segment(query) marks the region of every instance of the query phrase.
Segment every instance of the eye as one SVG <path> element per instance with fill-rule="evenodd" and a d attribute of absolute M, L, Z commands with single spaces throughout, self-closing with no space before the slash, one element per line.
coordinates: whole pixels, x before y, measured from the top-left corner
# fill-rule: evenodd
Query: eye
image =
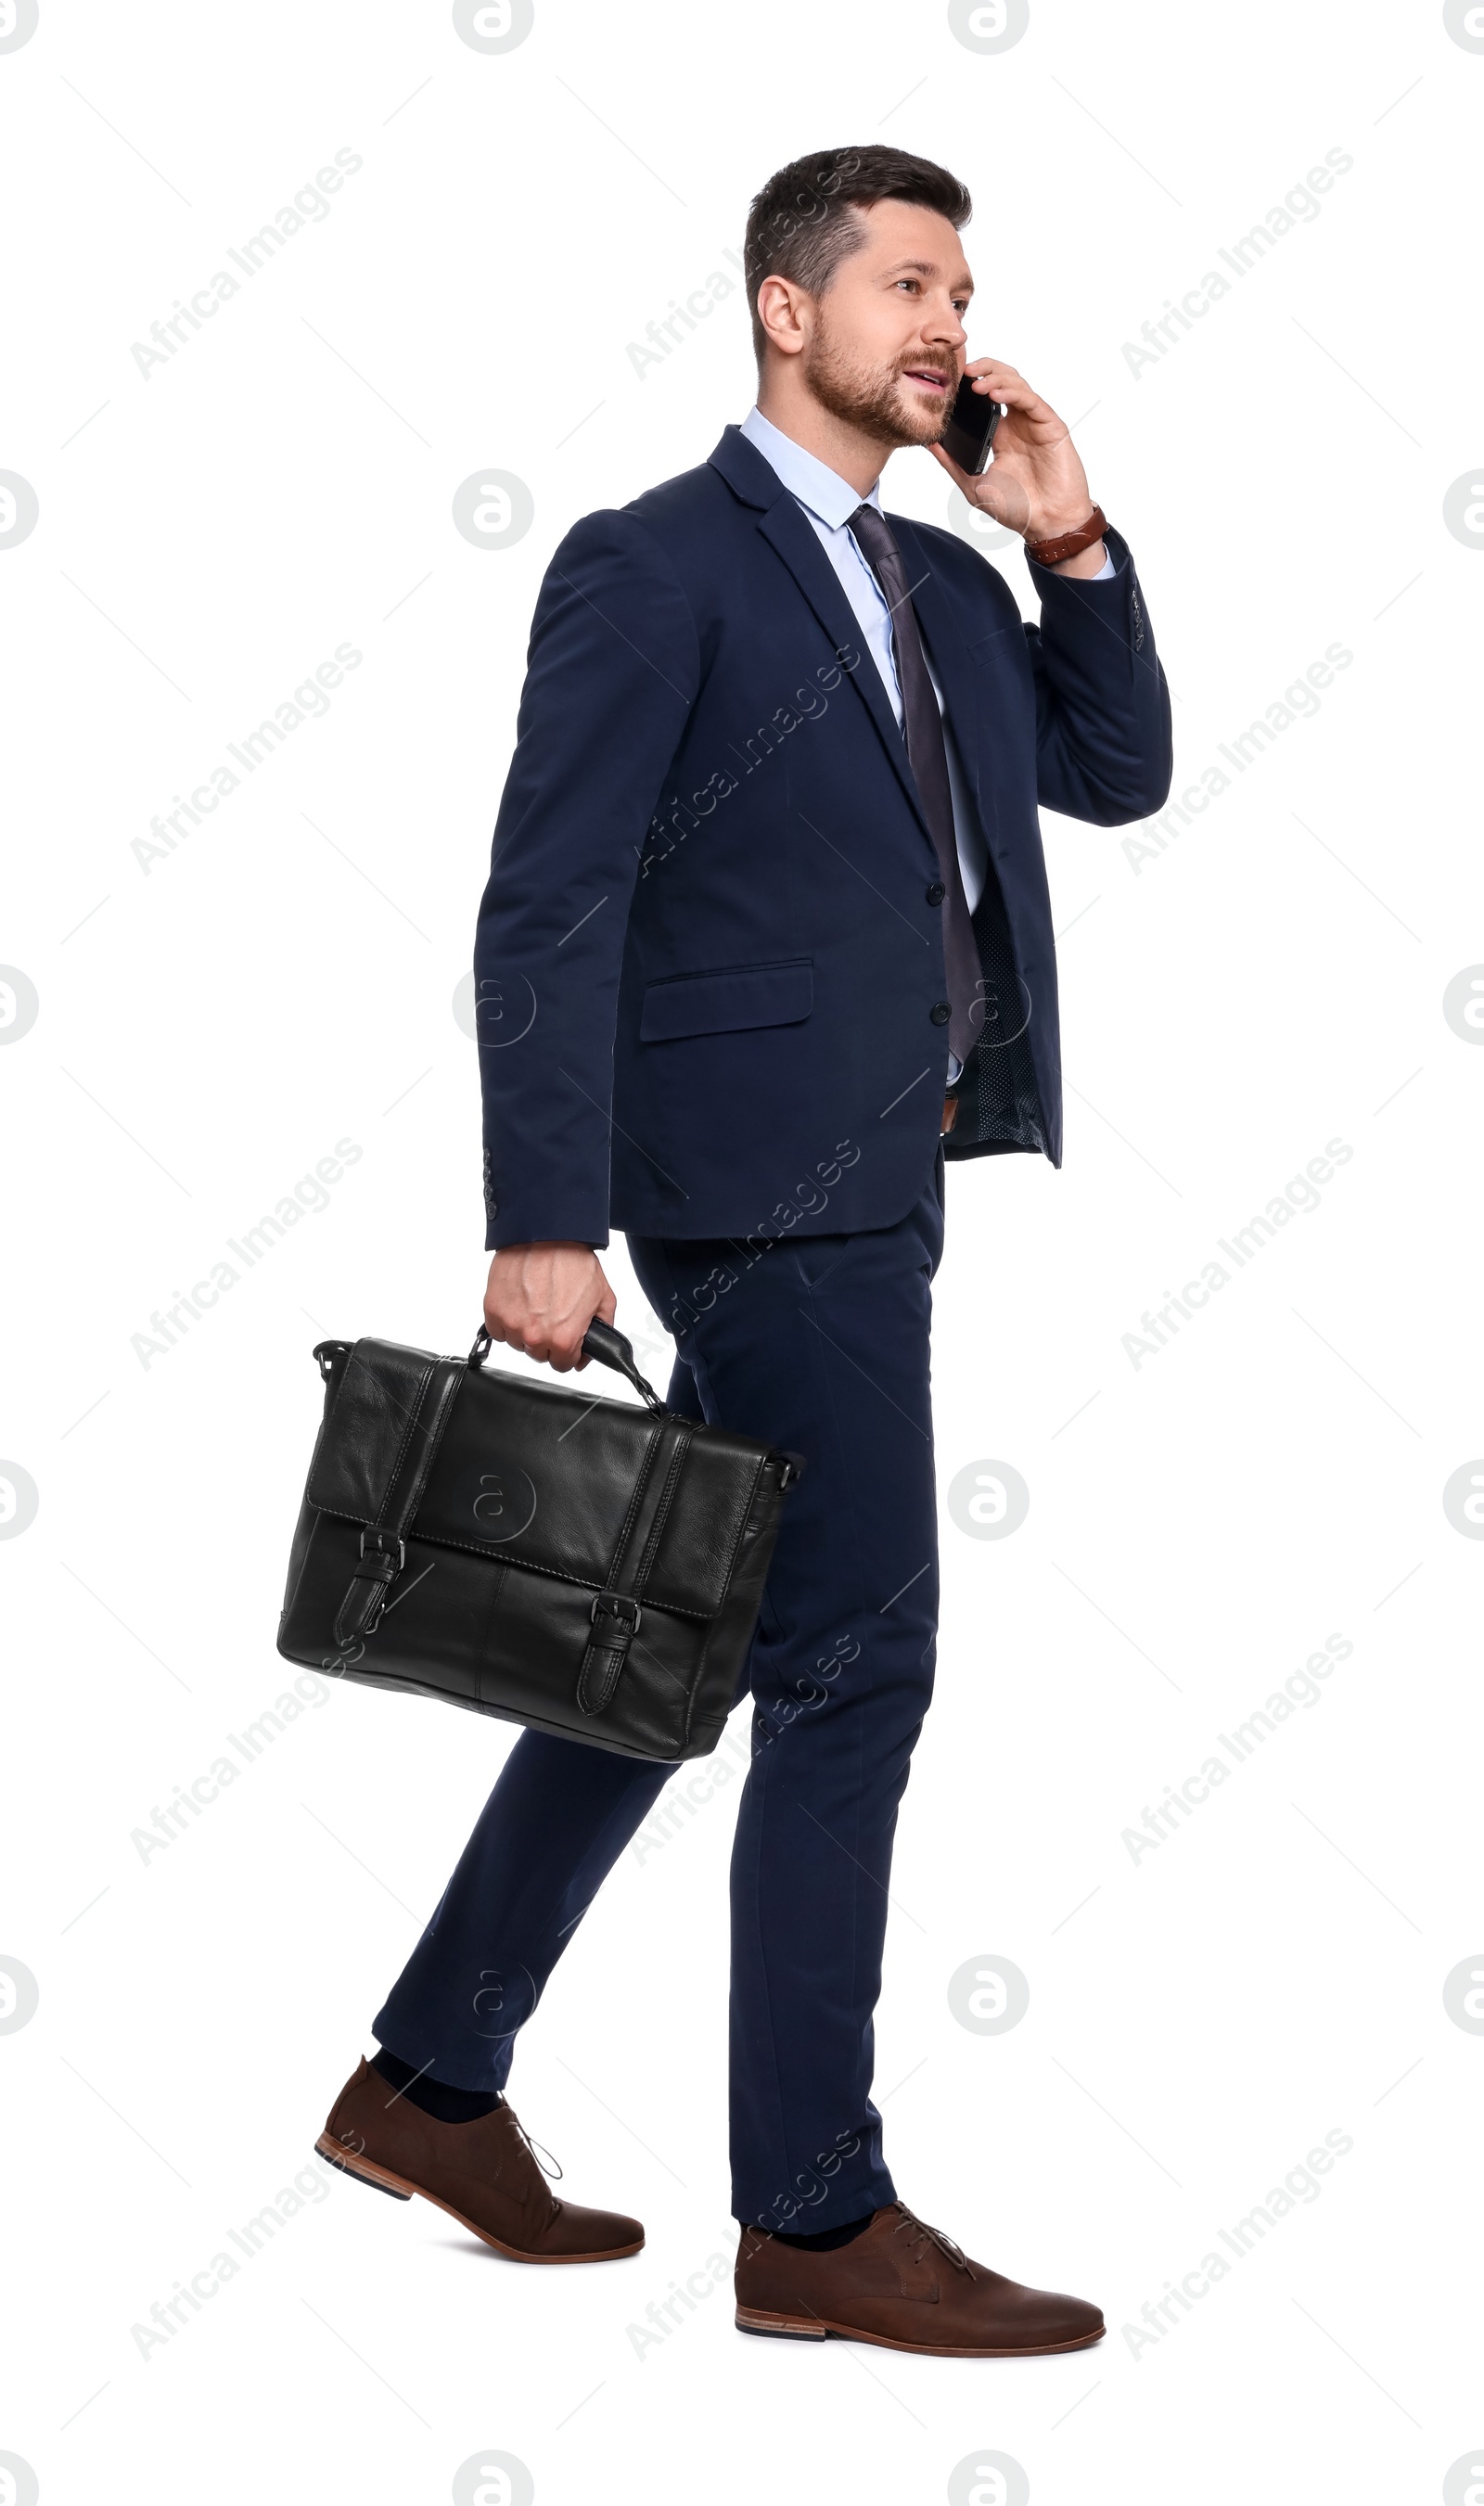
<path fill-rule="evenodd" d="M 895 283 L 898 287 L 912 291 L 919 290 L 920 283 L 917 279 L 908 277 Z"/>

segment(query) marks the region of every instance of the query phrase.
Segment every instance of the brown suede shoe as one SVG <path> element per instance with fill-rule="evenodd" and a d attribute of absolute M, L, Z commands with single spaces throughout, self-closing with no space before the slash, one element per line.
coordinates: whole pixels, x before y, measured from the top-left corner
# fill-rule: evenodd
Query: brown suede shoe
<path fill-rule="evenodd" d="M 870 2226 L 851 2242 L 832 2250 L 811 2252 L 750 2228 L 742 2230 L 735 2277 L 738 2329 L 764 2336 L 820 2340 L 832 2335 L 901 2350 L 949 2357 L 1005 2357 L 1038 2355 L 1089 2346 L 1106 2331 L 1100 2309 L 1081 2300 L 1024 2287 L 968 2259 L 954 2242 L 897 2202 L 875 2211 Z"/>
<path fill-rule="evenodd" d="M 581 2263 L 616 2259 L 639 2252 L 644 2242 L 643 2225 L 632 2217 L 565 2202 L 554 2195 L 511 2106 L 502 2104 L 475 2122 L 448 2124 L 412 2105 L 363 2058 L 337 2099 L 315 2148 L 342 2171 L 403 2200 L 419 2193 L 506 2257 L 527 2263 Z"/>

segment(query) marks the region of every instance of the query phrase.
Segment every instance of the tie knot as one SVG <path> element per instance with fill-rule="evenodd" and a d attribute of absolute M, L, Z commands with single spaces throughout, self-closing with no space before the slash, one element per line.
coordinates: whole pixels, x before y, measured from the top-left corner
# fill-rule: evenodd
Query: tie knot
<path fill-rule="evenodd" d="M 892 533 L 880 510 L 870 502 L 861 502 L 851 517 L 850 527 L 868 555 L 874 560 L 879 556 L 896 557 L 898 554 Z"/>

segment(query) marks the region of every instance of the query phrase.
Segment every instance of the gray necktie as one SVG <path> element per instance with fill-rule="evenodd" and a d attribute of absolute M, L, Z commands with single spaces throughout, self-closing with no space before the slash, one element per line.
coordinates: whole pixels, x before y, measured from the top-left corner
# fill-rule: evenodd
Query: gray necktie
<path fill-rule="evenodd" d="M 960 1063 L 966 1063 L 984 1021 L 980 960 L 960 874 L 942 718 L 929 672 L 899 550 L 887 522 L 875 506 L 863 502 L 851 518 L 850 526 L 879 580 L 891 616 L 898 681 L 903 702 L 906 748 L 939 863 L 944 890 L 944 956 L 950 1014 L 948 1042 Z"/>

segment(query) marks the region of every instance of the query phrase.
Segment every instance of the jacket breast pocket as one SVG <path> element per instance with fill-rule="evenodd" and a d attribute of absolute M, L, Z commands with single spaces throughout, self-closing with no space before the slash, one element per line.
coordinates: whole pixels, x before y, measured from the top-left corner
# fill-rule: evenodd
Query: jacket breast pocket
<path fill-rule="evenodd" d="M 966 649 L 980 676 L 977 683 L 983 702 L 1007 724 L 1018 719 L 1033 722 L 1034 698 L 1034 674 L 1024 627 L 1018 623 L 972 640 Z"/>
<path fill-rule="evenodd" d="M 640 1015 L 639 1039 L 643 1043 L 802 1022 L 813 1014 L 813 960 L 804 958 L 766 964 L 728 968 L 662 980 L 645 987 Z"/>
<path fill-rule="evenodd" d="M 1018 621 L 989 633 L 970 639 L 967 648 L 971 659 L 981 665 L 995 666 L 1008 663 L 1012 667 L 1028 657 L 1024 627 Z"/>

